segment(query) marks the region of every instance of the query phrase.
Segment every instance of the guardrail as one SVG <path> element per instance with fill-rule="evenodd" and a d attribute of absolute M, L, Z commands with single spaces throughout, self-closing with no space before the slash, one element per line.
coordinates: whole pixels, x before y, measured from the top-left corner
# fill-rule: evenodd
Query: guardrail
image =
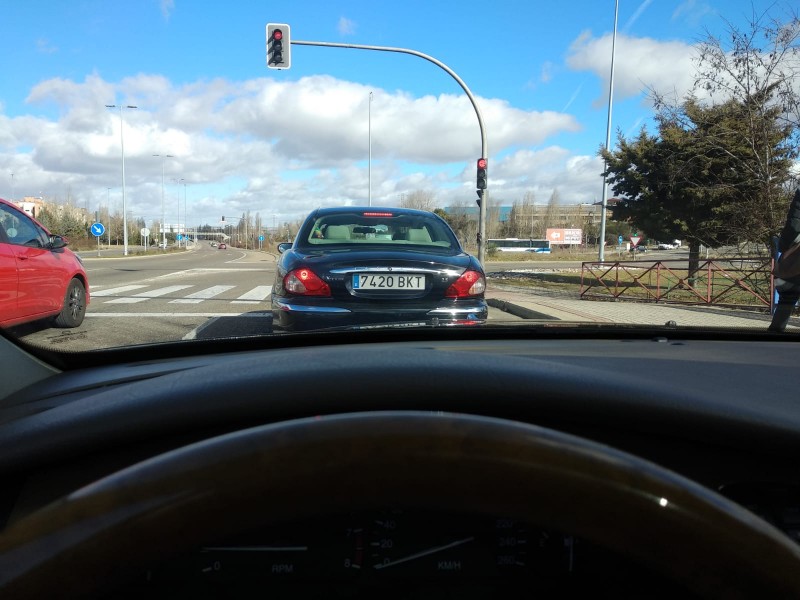
<path fill-rule="evenodd" d="M 738 308 L 771 308 L 774 295 L 773 260 L 769 258 L 750 258 L 714 259 L 700 260 L 696 269 L 689 272 L 689 260 L 647 260 L 604 262 L 583 262 L 582 266 L 580 295 L 582 299 L 609 300 L 619 300 L 696 305 L 711 305 Z"/>

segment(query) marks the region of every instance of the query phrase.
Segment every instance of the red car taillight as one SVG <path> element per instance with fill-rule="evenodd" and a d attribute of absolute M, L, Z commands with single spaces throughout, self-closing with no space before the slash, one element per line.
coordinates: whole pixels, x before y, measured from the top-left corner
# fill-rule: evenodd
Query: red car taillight
<path fill-rule="evenodd" d="M 331 292 L 330 287 L 310 269 L 304 268 L 300 268 L 289 272 L 284 278 L 284 286 L 287 291 L 294 294 L 310 296 L 330 296 Z"/>
<path fill-rule="evenodd" d="M 452 298 L 460 298 L 480 295 L 486 290 L 484 275 L 476 271 L 466 271 L 446 291 L 445 297 Z"/>

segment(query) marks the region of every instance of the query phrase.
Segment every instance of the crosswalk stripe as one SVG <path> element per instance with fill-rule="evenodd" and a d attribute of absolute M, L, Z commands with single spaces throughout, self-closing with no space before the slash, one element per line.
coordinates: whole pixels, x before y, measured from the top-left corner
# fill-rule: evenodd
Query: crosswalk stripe
<path fill-rule="evenodd" d="M 231 285 L 217 285 L 193 293 L 188 295 L 184 298 L 177 299 L 170 301 L 170 303 L 187 304 L 197 304 L 206 300 L 214 297 L 236 287 Z"/>
<path fill-rule="evenodd" d="M 232 301 L 233 304 L 253 304 L 264 301 L 271 293 L 272 289 L 271 284 L 266 286 L 258 286 L 246 293 L 238 297 L 236 300 Z"/>
<path fill-rule="evenodd" d="M 91 298 L 101 297 L 112 296 L 126 293 L 127 292 L 147 287 L 146 285 L 130 285 L 104 290 L 95 291 L 93 288 L 91 291 Z"/>
<path fill-rule="evenodd" d="M 118 298 L 107 301 L 106 304 L 130 304 L 142 302 L 152 298 L 160 297 L 166 295 L 191 287 L 191 285 L 178 285 L 174 286 L 169 286 L 136 294 L 135 296 Z"/>

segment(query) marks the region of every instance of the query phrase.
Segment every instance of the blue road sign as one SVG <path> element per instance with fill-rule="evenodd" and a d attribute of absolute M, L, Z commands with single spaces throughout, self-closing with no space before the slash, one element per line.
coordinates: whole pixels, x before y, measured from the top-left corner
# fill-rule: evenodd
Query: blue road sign
<path fill-rule="evenodd" d="M 262 235 L 259 236 L 259 241 L 264 241 L 264 236 Z"/>
<path fill-rule="evenodd" d="M 618 240 L 619 245 L 622 245 L 624 239 L 622 235 L 619 235 Z"/>
<path fill-rule="evenodd" d="M 105 232 L 105 226 L 101 223 L 98 222 L 91 225 L 91 233 L 96 237 L 102 236 Z"/>
<path fill-rule="evenodd" d="M 183 239 L 183 238 L 182 234 L 177 234 L 176 237 L 177 240 L 179 241 Z"/>

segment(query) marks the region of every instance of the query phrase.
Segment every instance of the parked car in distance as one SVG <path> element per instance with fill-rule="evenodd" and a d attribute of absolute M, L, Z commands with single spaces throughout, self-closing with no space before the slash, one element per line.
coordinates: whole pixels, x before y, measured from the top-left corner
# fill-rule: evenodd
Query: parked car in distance
<path fill-rule="evenodd" d="M 59 327 L 79 327 L 83 321 L 89 300 L 88 276 L 79 257 L 67 247 L 68 241 L 61 236 L 53 235 L 38 221 L 10 202 L 0 199 L 0 328 L 48 318 L 54 319 L 54 324 Z"/>
<path fill-rule="evenodd" d="M 657 247 L 659 251 L 660 250 L 667 250 L 672 249 L 676 246 L 670 243 L 659 243 Z"/>
<path fill-rule="evenodd" d="M 225 243 L 221 243 L 219 244 L 218 245 L 218 249 L 223 250 L 227 249 L 227 245 Z"/>
<path fill-rule="evenodd" d="M 280 255 L 272 295 L 273 324 L 276 330 L 297 331 L 330 327 L 373 327 L 379 325 L 472 325 L 482 323 L 488 318 L 488 306 L 484 297 L 485 274 L 478 260 L 464 251 L 449 225 L 433 212 L 400 208 L 342 207 L 315 210 L 306 218 L 293 243 L 278 244 Z"/>
<path fill-rule="evenodd" d="M 648 247 L 645 245 L 636 245 L 631 248 L 631 252 L 641 253 L 645 253 L 648 251 Z"/>

